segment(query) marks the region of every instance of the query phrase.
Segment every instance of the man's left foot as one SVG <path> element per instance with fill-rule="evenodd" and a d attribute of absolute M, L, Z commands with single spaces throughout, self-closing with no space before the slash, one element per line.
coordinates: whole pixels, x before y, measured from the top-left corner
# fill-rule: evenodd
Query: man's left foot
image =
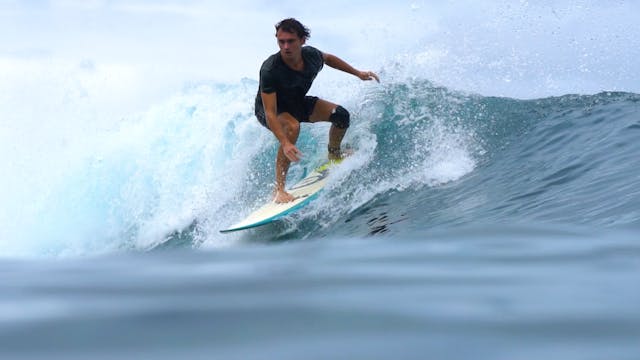
<path fill-rule="evenodd" d="M 330 161 L 334 161 L 341 160 L 353 154 L 353 150 L 351 148 L 347 148 L 343 150 L 339 149 L 341 148 L 336 148 L 328 147 L 328 158 Z"/>
<path fill-rule="evenodd" d="M 331 160 L 338 160 L 342 159 L 342 156 L 340 147 L 334 147 L 328 146 L 328 159 Z"/>

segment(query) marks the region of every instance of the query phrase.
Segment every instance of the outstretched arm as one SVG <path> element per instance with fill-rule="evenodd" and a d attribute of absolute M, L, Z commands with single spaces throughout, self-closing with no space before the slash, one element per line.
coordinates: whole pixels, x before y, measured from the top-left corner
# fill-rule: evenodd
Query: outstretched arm
<path fill-rule="evenodd" d="M 360 71 L 356 69 L 343 60 L 336 56 L 332 54 L 327 53 L 323 53 L 323 57 L 325 64 L 331 67 L 345 72 L 353 75 L 363 80 L 371 80 L 375 79 L 379 83 L 379 78 L 374 72 L 368 71 Z"/>

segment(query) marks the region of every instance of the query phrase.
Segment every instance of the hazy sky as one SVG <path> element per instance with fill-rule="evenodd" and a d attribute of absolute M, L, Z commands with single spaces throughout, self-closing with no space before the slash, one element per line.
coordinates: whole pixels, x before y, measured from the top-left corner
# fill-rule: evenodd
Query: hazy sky
<path fill-rule="evenodd" d="M 423 77 L 459 89 L 493 95 L 533 97 L 572 92 L 590 93 L 605 90 L 623 90 L 640 92 L 640 27 L 636 19 L 640 11 L 640 1 L 351 1 L 329 0 L 311 5 L 303 5 L 298 1 L 198 1 L 74 0 L 36 1 L 0 0 L 0 71 L 11 83 L 38 73 L 60 73 L 74 68 L 102 71 L 105 77 L 122 79 L 131 85 L 132 77 L 154 85 L 155 89 L 184 82 L 213 80 L 235 82 L 243 77 L 256 78 L 259 66 L 266 56 L 277 50 L 273 34 L 273 24 L 284 17 L 295 16 L 312 29 L 310 44 L 347 59 L 356 66 L 386 72 L 399 67 L 411 76 Z"/>

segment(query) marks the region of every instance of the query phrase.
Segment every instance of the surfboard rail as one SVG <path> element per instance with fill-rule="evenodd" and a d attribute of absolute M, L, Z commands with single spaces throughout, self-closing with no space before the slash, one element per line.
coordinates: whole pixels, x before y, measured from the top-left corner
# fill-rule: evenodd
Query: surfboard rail
<path fill-rule="evenodd" d="M 297 211 L 315 199 L 324 187 L 331 168 L 343 160 L 332 160 L 324 163 L 316 168 L 304 178 L 292 186 L 288 190 L 295 198 L 292 202 L 279 204 L 272 201 L 264 205 L 250 214 L 244 219 L 228 228 L 218 231 L 221 233 L 228 233 L 257 227 L 265 225 L 275 221 Z"/>

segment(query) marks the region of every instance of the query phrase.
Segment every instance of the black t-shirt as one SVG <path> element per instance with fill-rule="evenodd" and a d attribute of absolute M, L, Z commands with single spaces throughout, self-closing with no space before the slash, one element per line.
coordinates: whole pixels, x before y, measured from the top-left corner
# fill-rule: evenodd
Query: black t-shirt
<path fill-rule="evenodd" d="M 304 67 L 303 71 L 296 71 L 287 66 L 282 59 L 280 53 L 276 53 L 263 62 L 260 71 L 260 83 L 255 103 L 256 107 L 256 111 L 260 110 L 264 111 L 261 96 L 261 92 L 270 93 L 276 92 L 277 96 L 277 113 L 288 112 L 295 116 L 299 116 L 303 108 L 304 99 L 315 78 L 324 65 L 324 61 L 322 52 L 315 48 L 310 46 L 305 46 L 301 48 Z"/>

